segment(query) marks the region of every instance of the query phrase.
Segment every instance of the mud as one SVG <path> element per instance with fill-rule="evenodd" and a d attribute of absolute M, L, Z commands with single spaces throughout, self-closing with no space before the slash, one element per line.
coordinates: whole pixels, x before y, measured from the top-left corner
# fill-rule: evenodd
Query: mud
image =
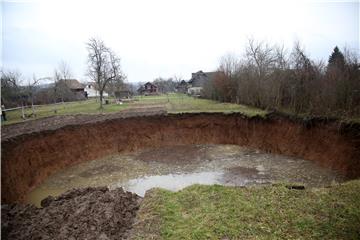
<path fill-rule="evenodd" d="M 158 187 L 176 191 L 193 184 L 218 184 L 230 186 L 243 186 L 265 184 L 271 184 L 279 182 L 299 183 L 307 187 L 322 187 L 345 181 L 346 177 L 336 171 L 319 166 L 315 162 L 287 156 L 265 153 L 261 151 L 235 145 L 220 145 L 209 144 L 205 145 L 185 145 L 147 149 L 125 154 L 119 154 L 81 163 L 58 172 L 47 179 L 28 194 L 25 201 L 40 206 L 41 200 L 49 195 L 55 196 L 73 188 L 107 186 L 111 189 L 121 187 L 142 196 L 151 188 Z"/>
<path fill-rule="evenodd" d="M 43 208 L 37 208 L 32 205 L 22 205 L 18 204 L 6 205 L 2 205 L 1 214 L 1 234 L 2 239 L 80 239 L 122 239 L 126 237 L 128 231 L 131 227 L 133 222 L 141 200 L 138 196 L 129 192 L 125 192 L 121 188 L 110 190 L 104 187 L 92 188 L 74 189 L 56 198 L 48 198 L 43 200 L 42 204 Z"/>
<path fill-rule="evenodd" d="M 162 148 L 149 149 L 141 152 L 136 158 L 137 160 L 146 161 L 152 161 L 156 160 L 158 162 L 165 163 L 169 163 L 184 164 L 203 160 L 206 158 L 206 154 L 205 147 L 203 148 L 196 145 L 185 145 L 181 146 L 171 146 L 173 147 L 166 146 Z"/>
<path fill-rule="evenodd" d="M 103 165 L 97 166 L 93 168 L 87 170 L 80 173 L 79 176 L 84 178 L 88 178 L 99 175 L 104 174 L 112 174 L 112 173 L 124 171 L 124 168 L 123 168 L 119 166 L 109 165 L 105 164 Z"/>
<path fill-rule="evenodd" d="M 23 202 L 26 195 L 49 176 L 72 165 L 110 155 L 127 153 L 144 149 L 199 144 L 233 144 L 261 150 L 268 153 L 282 154 L 314 161 L 321 166 L 337 170 L 351 178 L 360 177 L 360 127 L 356 125 L 344 125 L 336 121 L 320 120 L 302 121 L 281 116 L 269 116 L 265 118 L 249 118 L 239 114 L 204 113 L 200 114 L 181 114 L 139 117 L 117 118 L 106 120 L 102 119 L 96 122 L 88 122 L 21 135 L 8 136 L 2 140 L 2 203 Z"/>

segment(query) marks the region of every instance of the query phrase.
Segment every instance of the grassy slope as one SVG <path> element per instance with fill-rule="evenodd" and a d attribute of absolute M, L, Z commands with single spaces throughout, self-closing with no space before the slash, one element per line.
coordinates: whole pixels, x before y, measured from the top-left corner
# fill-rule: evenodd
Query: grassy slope
<path fill-rule="evenodd" d="M 73 102 L 55 105 L 44 105 L 39 107 L 35 107 L 36 119 L 52 116 L 59 115 L 63 115 L 78 114 L 82 113 L 86 114 L 90 114 L 106 112 L 115 112 L 120 111 L 128 107 L 128 104 L 119 105 L 115 104 L 105 105 L 103 111 L 99 111 L 99 104 L 96 100 L 92 99 L 92 100 Z M 21 117 L 22 113 L 20 108 L 20 110 L 10 111 L 6 113 L 7 119 L 9 121 L 3 122 L 6 124 L 11 124 L 23 121 Z M 25 114 L 31 114 L 32 112 L 31 108 L 25 109 Z M 57 113 L 54 112 L 55 108 L 57 111 Z M 33 118 L 27 118 L 30 119 L 35 119 Z"/>
<path fill-rule="evenodd" d="M 200 99 L 193 98 L 183 94 L 168 94 L 170 95 L 150 96 L 146 96 L 136 97 L 137 101 L 120 105 L 113 103 L 104 106 L 103 112 L 99 110 L 99 103 L 93 100 L 74 102 L 56 105 L 57 113 L 54 113 L 55 105 L 47 105 L 36 108 L 36 118 L 42 118 L 56 115 L 75 114 L 84 113 L 88 114 L 97 113 L 104 113 L 117 112 L 125 109 L 148 106 L 163 106 L 170 112 L 176 113 L 183 112 L 242 112 L 250 116 L 258 115 L 263 115 L 267 112 L 258 109 L 236 104 L 222 103 L 210 100 Z M 10 124 L 23 121 L 21 118 L 21 110 L 7 112 L 8 121 L 4 124 Z M 26 114 L 30 114 L 32 109 L 26 109 Z"/>
<path fill-rule="evenodd" d="M 99 107 L 99 103 L 93 99 L 85 101 L 74 102 L 57 105 L 57 112 L 55 115 L 53 105 L 45 105 L 40 107 L 36 107 L 36 118 L 27 118 L 30 119 L 35 119 L 57 115 L 76 114 L 82 113 L 87 114 L 106 113 L 117 112 L 125 109 L 141 107 L 161 106 L 167 109 L 168 112 L 172 113 L 195 112 L 240 112 L 248 116 L 254 116 L 256 115 L 263 116 L 268 112 L 263 110 L 239 104 L 223 103 L 211 100 L 194 98 L 183 94 L 172 93 L 172 94 L 153 96 L 140 96 L 134 97 L 137 101 L 120 105 L 113 103 L 108 105 L 104 105 L 104 109 L 100 112 Z M 8 121 L 7 121 L 2 124 L 10 124 L 24 121 L 21 118 L 21 110 L 7 112 Z M 360 118 L 347 118 L 345 117 L 340 120 L 351 123 L 355 122 L 360 123 Z M 31 114 L 31 109 L 26 109 L 25 114 Z"/>
<path fill-rule="evenodd" d="M 222 103 L 211 100 L 203 99 L 195 99 L 191 97 L 186 96 L 182 96 L 177 99 L 171 101 L 167 104 L 167 108 L 169 112 L 177 113 L 182 112 L 241 112 L 249 116 L 261 115 L 265 115 L 266 111 L 259 109 L 238 104 L 226 103 Z"/>
<path fill-rule="evenodd" d="M 28 118 L 31 119 L 35 119 L 57 115 L 76 114 L 82 113 L 85 114 L 108 113 L 118 112 L 127 109 L 141 107 L 162 106 L 170 113 L 197 112 L 222 112 L 226 113 L 233 112 L 240 112 L 248 116 L 254 116 L 256 115 L 263 116 L 268 112 L 260 109 L 239 104 L 223 103 L 211 100 L 190 97 L 184 94 L 177 94 L 173 93 L 173 94 L 154 96 L 139 96 L 135 97 L 136 101 L 119 105 L 112 103 L 108 105 L 104 105 L 104 109 L 100 112 L 99 107 L 99 103 L 93 99 L 91 100 L 67 103 L 61 104 L 56 106 L 57 110 L 56 114 L 54 112 L 54 105 L 45 105 L 40 107 L 36 107 L 36 118 Z M 3 124 L 10 124 L 24 121 L 21 118 L 21 110 L 7 112 L 8 121 Z M 355 122 L 360 123 L 360 118 L 348 118 L 344 117 L 342 121 L 351 123 Z M 26 109 L 26 114 L 31 114 L 31 109 Z M 298 115 L 301 117 L 305 117 L 308 115 Z"/>
<path fill-rule="evenodd" d="M 158 189 L 153 190 L 145 198 L 139 213 L 140 224 L 136 228 L 137 235 L 135 239 L 262 239 L 360 239 L 360 179 L 329 188 L 300 190 L 289 190 L 284 185 L 244 188 L 226 187 L 217 185 L 211 186 L 194 185 L 178 192 L 174 192 Z"/>
<path fill-rule="evenodd" d="M 166 95 L 141 97 L 136 98 L 140 101 L 136 104 L 162 105 L 166 107 L 167 111 L 171 113 L 196 112 L 241 112 L 249 116 L 260 115 L 265 115 L 266 111 L 259 109 L 238 104 L 227 103 L 223 103 L 211 100 L 195 98 L 182 94 L 170 94 Z"/>

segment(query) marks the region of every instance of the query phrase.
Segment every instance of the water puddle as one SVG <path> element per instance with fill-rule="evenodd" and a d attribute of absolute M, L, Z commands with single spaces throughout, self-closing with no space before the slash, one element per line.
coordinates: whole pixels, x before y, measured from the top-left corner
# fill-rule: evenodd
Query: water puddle
<path fill-rule="evenodd" d="M 221 178 L 223 174 L 222 172 L 197 172 L 199 173 L 177 174 L 158 175 L 152 176 L 148 176 L 141 178 L 133 179 L 129 181 L 124 185 L 118 184 L 112 187 L 123 187 L 129 191 L 133 192 L 141 196 L 144 196 L 146 191 L 152 188 L 158 187 L 163 188 L 168 190 L 177 191 L 194 184 L 205 184 L 203 185 L 222 184 Z"/>
<path fill-rule="evenodd" d="M 240 186 L 266 184 L 277 182 L 294 182 L 303 184 L 307 186 L 325 186 L 346 180 L 342 175 L 334 171 L 319 166 L 311 161 L 279 155 L 269 154 L 256 150 L 234 145 L 188 145 L 183 146 L 167 147 L 155 149 L 148 149 L 128 154 L 112 156 L 83 163 L 70 167 L 51 176 L 35 189 L 27 195 L 27 202 L 39 205 L 41 200 L 49 195 L 55 196 L 73 188 L 96 186 L 108 186 L 109 188 L 122 187 L 143 196 L 147 190 L 156 187 L 164 188 L 169 190 L 176 191 L 193 184 L 219 184 L 231 186 Z"/>

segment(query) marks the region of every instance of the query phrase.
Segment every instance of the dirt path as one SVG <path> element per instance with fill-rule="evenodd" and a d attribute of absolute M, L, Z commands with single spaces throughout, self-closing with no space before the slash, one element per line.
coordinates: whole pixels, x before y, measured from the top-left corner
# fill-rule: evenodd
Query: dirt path
<path fill-rule="evenodd" d="M 81 124 L 98 122 L 110 119 L 124 118 L 138 116 L 143 116 L 162 115 L 166 114 L 166 108 L 161 105 L 155 105 L 150 107 L 148 106 L 137 106 L 136 108 L 126 109 L 120 112 L 116 113 L 92 114 L 63 115 L 59 116 L 55 116 L 34 120 L 30 120 L 20 123 L 4 126 L 1 127 L 1 139 L 3 140 L 14 137 L 19 135 L 26 134 L 48 130 L 54 130 L 62 127 L 68 125 Z"/>

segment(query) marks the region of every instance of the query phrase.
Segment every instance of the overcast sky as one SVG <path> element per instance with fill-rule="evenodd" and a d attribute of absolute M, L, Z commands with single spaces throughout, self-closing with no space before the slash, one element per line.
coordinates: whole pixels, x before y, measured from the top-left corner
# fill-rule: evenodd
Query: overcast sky
<path fill-rule="evenodd" d="M 89 1 L 63 0 L 1 0 L 2 30 L 2 42 L 1 63 L 5 69 L 18 69 L 26 77 L 31 77 L 34 72 L 39 77 L 52 76 L 54 69 L 62 59 L 69 64 L 75 78 L 86 81 L 86 59 L 87 55 L 85 44 L 89 38 L 94 36 L 103 39 L 107 45 L 118 53 L 122 60 L 123 71 L 127 74 L 129 82 L 150 81 L 157 77 L 181 76 L 185 79 L 190 79 L 191 73 L 199 70 L 208 71 L 216 70 L 221 56 L 228 53 L 243 54 L 246 40 L 250 37 L 275 43 L 281 43 L 290 48 L 295 40 L 299 40 L 305 48 L 307 53 L 314 59 L 327 59 L 335 45 L 348 47 L 359 52 L 359 1 L 269 1 L 209 0 L 141 0 L 116 1 L 104 0 Z"/>

